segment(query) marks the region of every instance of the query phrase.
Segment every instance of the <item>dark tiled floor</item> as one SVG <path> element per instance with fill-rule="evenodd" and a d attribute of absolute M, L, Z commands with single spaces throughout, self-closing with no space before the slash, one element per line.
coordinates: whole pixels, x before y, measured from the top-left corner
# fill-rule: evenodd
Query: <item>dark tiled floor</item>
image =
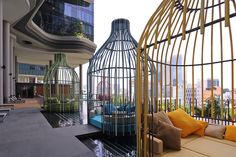
<path fill-rule="evenodd" d="M 11 111 L 10 115 L 5 119 L 3 123 L 0 123 L 0 157 L 84 157 L 90 157 L 94 156 L 94 153 L 86 147 L 83 143 L 78 140 L 75 136 L 83 134 L 94 133 L 100 131 L 91 126 L 87 125 L 77 125 L 70 127 L 59 128 L 53 129 L 41 113 L 39 109 L 27 108 L 29 109 L 18 109 Z"/>

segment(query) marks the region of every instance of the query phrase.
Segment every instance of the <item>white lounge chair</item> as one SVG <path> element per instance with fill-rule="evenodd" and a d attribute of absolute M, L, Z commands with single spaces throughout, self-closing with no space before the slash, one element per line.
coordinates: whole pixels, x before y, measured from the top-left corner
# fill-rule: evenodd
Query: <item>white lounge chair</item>
<path fill-rule="evenodd" d="M 13 110 L 14 110 L 15 105 L 13 104 L 0 104 L 0 108 L 9 108 Z"/>
<path fill-rule="evenodd" d="M 9 97 L 10 103 L 25 103 L 25 100 L 21 99 L 22 98 L 18 98 L 14 95 L 12 95 Z"/>
<path fill-rule="evenodd" d="M 0 111 L 0 122 L 4 122 L 3 121 L 7 115 L 7 113 L 3 112 L 1 113 Z"/>
<path fill-rule="evenodd" d="M 5 113 L 9 114 L 11 110 L 11 108 L 0 108 L 0 113 Z"/>

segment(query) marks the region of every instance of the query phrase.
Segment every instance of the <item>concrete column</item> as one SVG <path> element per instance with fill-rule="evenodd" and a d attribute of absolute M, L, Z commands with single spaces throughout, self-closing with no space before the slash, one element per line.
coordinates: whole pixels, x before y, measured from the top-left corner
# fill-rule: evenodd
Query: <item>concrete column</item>
<path fill-rule="evenodd" d="M 34 84 L 35 83 L 37 83 L 38 79 L 36 75 L 35 80 Z"/>
<path fill-rule="evenodd" d="M 11 34 L 10 43 L 10 91 L 11 95 L 16 95 L 14 94 L 14 90 L 13 87 L 14 89 L 14 84 L 15 80 L 13 79 L 14 77 L 14 57 L 15 59 L 14 54 L 14 42 L 16 38 L 15 36 Z"/>
<path fill-rule="evenodd" d="M 13 95 L 13 83 L 12 79 L 13 81 L 12 77 L 12 73 L 13 61 L 12 56 L 13 58 L 13 40 L 11 36 L 10 41 L 10 55 L 9 59 L 10 57 L 9 62 L 9 68 L 10 68 L 9 72 L 10 80 L 9 79 L 10 83 L 10 95 Z"/>
<path fill-rule="evenodd" d="M 3 4 L 3 0 L 0 0 L 0 104 L 3 104 L 3 67 L 2 69 L 3 65 L 3 7 L 2 9 Z"/>
<path fill-rule="evenodd" d="M 80 90 L 80 94 L 83 94 L 82 83 L 82 77 L 83 79 L 82 74 L 82 64 L 80 64 L 79 67 L 79 75 L 80 87 L 79 86 Z"/>
<path fill-rule="evenodd" d="M 3 21 L 3 59 L 4 57 L 3 61 L 5 68 L 3 74 L 4 72 L 3 87 L 3 94 L 5 104 L 7 102 L 8 102 L 10 94 L 10 74 L 9 76 L 10 72 L 10 23 L 6 21 Z"/>
<path fill-rule="evenodd" d="M 18 81 L 19 67 L 18 63 L 17 56 L 15 56 L 15 83 L 19 82 Z"/>
<path fill-rule="evenodd" d="M 13 78 L 12 76 L 13 82 L 13 95 L 16 95 L 16 59 L 15 52 L 15 48 L 13 48 L 13 73 L 12 71 L 13 75 Z"/>

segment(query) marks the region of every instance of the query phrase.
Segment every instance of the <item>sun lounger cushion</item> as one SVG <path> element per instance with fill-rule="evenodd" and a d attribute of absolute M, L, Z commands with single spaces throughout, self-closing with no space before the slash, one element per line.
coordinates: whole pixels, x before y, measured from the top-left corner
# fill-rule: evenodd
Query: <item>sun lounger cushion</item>
<path fill-rule="evenodd" d="M 160 119 L 161 121 L 173 126 L 173 125 L 168 116 L 164 111 L 160 111 L 162 112 L 153 113 L 153 121 L 154 123 L 159 121 Z M 147 116 L 148 124 L 151 125 L 152 123 L 152 114 L 148 114 Z"/>
<path fill-rule="evenodd" d="M 158 123 L 157 128 L 157 132 L 155 134 L 156 137 L 162 140 L 165 148 L 168 148 L 176 150 L 180 150 L 181 148 L 181 129 L 175 127 L 159 120 Z"/>
<path fill-rule="evenodd" d="M 205 135 L 217 138 L 219 139 L 223 139 L 223 137 L 226 127 L 222 125 L 208 125 L 208 126 L 205 131 Z"/>
<path fill-rule="evenodd" d="M 204 136 L 205 131 L 206 127 L 207 129 L 208 123 L 203 121 L 197 120 L 196 119 L 197 123 L 199 123 L 202 127 L 193 133 L 194 134 L 200 136 Z"/>
<path fill-rule="evenodd" d="M 163 154 L 155 155 L 153 156 L 157 157 L 203 157 L 235 157 L 236 149 L 236 142 L 234 142 L 226 140 L 219 139 L 207 136 L 201 137 L 195 135 L 191 135 L 189 136 L 181 139 L 181 144 L 182 146 L 180 151 L 177 151 L 169 149 L 164 150 Z M 155 141 L 155 137 L 154 136 L 153 141 Z"/>
<path fill-rule="evenodd" d="M 215 139 L 210 137 L 204 136 L 205 137 L 200 137 L 184 145 L 183 144 L 183 148 L 185 148 L 191 150 L 200 154 L 202 154 L 209 157 L 235 157 L 236 149 L 236 147 L 234 146 L 223 143 L 222 142 L 227 140 L 220 140 L 219 141 L 218 143 Z M 190 156 L 189 154 L 188 156 Z"/>
<path fill-rule="evenodd" d="M 226 130 L 225 134 L 224 139 L 236 142 L 236 127 L 234 126 L 226 126 Z"/>
<path fill-rule="evenodd" d="M 181 136 L 182 137 L 186 137 L 196 131 L 202 127 L 202 125 L 196 122 L 196 120 L 189 115 L 183 110 L 182 109 L 178 109 L 174 111 L 168 113 L 168 115 L 171 121 L 175 127 L 182 129 Z"/>
<path fill-rule="evenodd" d="M 163 111 L 160 112 L 156 113 L 153 113 L 153 123 L 152 122 L 152 114 L 149 114 L 147 115 L 148 127 L 150 127 L 150 129 L 152 128 L 155 133 L 157 131 L 155 131 L 157 126 L 156 125 L 159 120 L 173 126 L 173 125 L 166 113 Z M 153 124 L 153 126 L 151 125 Z"/>
<path fill-rule="evenodd" d="M 116 107 L 112 104 L 106 104 L 105 107 L 105 114 L 111 115 L 112 113 L 112 112 L 116 111 Z"/>
<path fill-rule="evenodd" d="M 155 154 L 159 154 L 163 153 L 163 142 L 162 140 L 157 138 L 150 135 L 147 135 L 147 141 L 148 139 L 147 144 L 147 150 L 150 150 L 151 153 L 153 148 L 153 153 Z M 150 149 L 149 146 L 149 145 L 151 145 Z"/>

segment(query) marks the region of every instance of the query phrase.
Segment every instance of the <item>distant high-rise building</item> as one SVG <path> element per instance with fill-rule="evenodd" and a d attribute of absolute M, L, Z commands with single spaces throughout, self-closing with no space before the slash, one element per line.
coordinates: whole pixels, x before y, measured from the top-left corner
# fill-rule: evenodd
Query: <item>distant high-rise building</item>
<path fill-rule="evenodd" d="M 179 55 L 178 58 L 178 64 L 177 61 L 177 55 L 174 55 L 172 58 L 172 65 L 178 65 L 182 65 L 182 55 Z M 175 81 L 177 81 L 176 74 L 176 68 L 177 67 L 173 66 L 172 67 L 171 71 L 172 70 L 171 74 L 172 72 L 172 81 L 171 79 L 173 86 L 176 86 L 177 82 Z M 178 67 L 178 84 L 182 84 L 183 82 L 183 67 Z"/>
<path fill-rule="evenodd" d="M 212 87 L 212 80 L 211 79 L 207 79 L 206 82 L 205 88 L 208 89 Z M 213 87 L 219 87 L 219 79 L 213 79 Z"/>
<path fill-rule="evenodd" d="M 192 95 L 194 92 L 194 103 L 197 103 L 197 105 L 200 105 L 202 100 L 201 97 L 201 86 L 199 84 L 195 84 L 194 87 L 194 89 L 193 89 L 191 84 L 188 84 L 186 90 L 186 103 L 188 104 L 192 103 L 193 99 L 192 101 Z"/>

